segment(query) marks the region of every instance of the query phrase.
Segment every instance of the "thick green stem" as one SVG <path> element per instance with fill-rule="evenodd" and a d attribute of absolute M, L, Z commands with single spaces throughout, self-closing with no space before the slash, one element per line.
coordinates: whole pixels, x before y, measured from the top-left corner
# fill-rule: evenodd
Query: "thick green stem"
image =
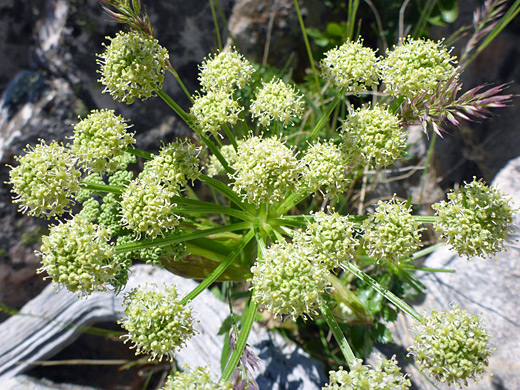
<path fill-rule="evenodd" d="M 335 338 L 346 360 L 347 364 L 351 370 L 355 362 L 355 356 L 347 340 L 330 309 L 326 303 L 322 302 L 320 304 L 320 310 Z"/>

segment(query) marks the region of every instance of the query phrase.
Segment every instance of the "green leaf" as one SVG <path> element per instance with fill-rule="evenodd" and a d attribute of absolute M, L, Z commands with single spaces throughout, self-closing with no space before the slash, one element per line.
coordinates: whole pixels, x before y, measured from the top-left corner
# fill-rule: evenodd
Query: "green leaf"
<path fill-rule="evenodd" d="M 339 25 L 336 23 L 333 22 L 328 24 L 326 30 L 328 34 L 333 36 L 336 37 L 342 37 L 342 36 L 344 32 L 340 25 Z"/>

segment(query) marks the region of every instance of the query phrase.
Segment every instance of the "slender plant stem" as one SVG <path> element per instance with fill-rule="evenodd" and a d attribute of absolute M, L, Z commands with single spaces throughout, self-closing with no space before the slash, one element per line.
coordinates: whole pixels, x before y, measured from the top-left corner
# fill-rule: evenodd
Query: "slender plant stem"
<path fill-rule="evenodd" d="M 344 95 L 345 89 L 346 88 L 342 88 L 335 97 L 331 104 L 329 106 L 326 112 L 320 119 L 316 125 L 312 132 L 309 136 L 306 144 L 307 146 L 312 142 L 326 122 L 332 113 L 336 106 L 340 101 L 342 96 Z"/>
<path fill-rule="evenodd" d="M 429 171 L 429 167 L 430 167 L 434 152 L 435 144 L 437 137 L 437 133 L 434 132 L 431 139 L 426 158 L 424 169 L 421 178 L 421 184 L 418 202 L 417 203 L 417 207 L 420 209 L 422 205 L 422 202 L 424 190 L 427 179 L 427 175 Z"/>
<path fill-rule="evenodd" d="M 86 182 L 87 181 L 82 181 L 80 184 L 81 187 L 85 189 L 91 190 L 97 192 L 109 193 L 120 194 L 124 191 L 124 188 L 117 186 L 102 184 Z"/>
<path fill-rule="evenodd" d="M 320 310 L 323 316 L 334 336 L 346 360 L 347 364 L 351 370 L 355 362 L 355 356 L 345 336 L 337 322 L 333 314 L 327 304 L 321 301 L 320 306 Z"/>
<path fill-rule="evenodd" d="M 217 41 L 217 45 L 220 51 L 221 49 L 222 51 L 222 42 L 220 34 L 220 30 L 217 17 L 215 10 L 215 6 L 213 2 L 213 0 L 209 0 L 212 15 L 214 24 L 216 37 Z"/>
<path fill-rule="evenodd" d="M 186 95 L 192 104 L 194 102 L 193 98 L 180 77 L 174 68 L 170 61 L 168 63 L 168 67 L 170 71 L 171 72 L 181 88 Z"/>
<path fill-rule="evenodd" d="M 256 209 L 252 205 L 248 204 L 242 202 L 236 193 L 231 190 L 228 186 L 221 182 L 208 176 L 201 174 L 198 179 L 203 182 L 217 191 L 226 197 L 244 211 L 245 211 L 251 214 L 256 214 Z"/>
<path fill-rule="evenodd" d="M 129 147 L 125 151 L 133 155 L 144 158 L 144 159 L 149 160 L 153 159 L 154 155 L 153 154 L 142 150 Z"/>
<path fill-rule="evenodd" d="M 237 150 L 237 144 L 236 139 L 234 135 L 229 128 L 227 124 L 224 124 L 223 127 L 224 130 L 235 150 L 236 152 Z"/>
<path fill-rule="evenodd" d="M 209 213 L 233 216 L 237 218 L 241 219 L 245 221 L 251 221 L 255 218 L 252 214 L 233 208 L 213 203 L 197 200 L 174 196 L 171 200 L 178 204 L 174 209 L 175 212 L 194 212 Z"/>
<path fill-rule="evenodd" d="M 220 151 L 210 139 L 203 135 L 201 135 L 201 139 L 204 143 L 217 158 L 224 168 L 229 174 L 233 174 L 234 170 L 230 167 L 227 161 L 221 153 Z"/>
<path fill-rule="evenodd" d="M 160 89 L 156 91 L 157 95 L 162 98 L 164 102 L 178 114 L 181 118 L 189 127 L 193 129 L 193 124 L 191 120 L 190 115 L 181 108 L 167 93 Z"/>

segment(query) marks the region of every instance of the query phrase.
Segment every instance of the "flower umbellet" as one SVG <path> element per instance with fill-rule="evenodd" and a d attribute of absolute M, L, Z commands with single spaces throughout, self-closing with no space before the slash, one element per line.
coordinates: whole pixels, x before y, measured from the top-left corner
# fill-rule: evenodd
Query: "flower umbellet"
<path fill-rule="evenodd" d="M 416 287 L 411 260 L 422 246 L 422 225 L 432 224 L 446 243 L 461 255 L 469 257 L 493 255 L 504 249 L 516 209 L 499 191 L 476 180 L 448 194 L 448 200 L 433 205 L 434 216 L 413 215 L 414 199 L 405 202 L 386 196 L 373 207 L 362 207 L 367 183 L 377 182 L 381 169 L 392 165 L 406 154 L 407 138 L 404 125 L 415 121 L 431 124 L 437 133 L 442 120 L 464 119 L 460 112 L 482 113 L 507 101 L 500 86 L 480 93 L 474 89 L 457 99 L 455 94 L 461 87 L 457 61 L 442 42 L 407 37 L 380 57 L 359 38 L 327 51 L 320 63 L 322 80 L 315 74 L 317 89 L 306 84 L 294 86 L 285 73 L 263 78 L 263 69 L 253 76 L 255 67 L 235 48 L 208 55 L 199 67 L 200 90 L 191 95 L 169 62 L 167 50 L 154 37 L 149 18 L 127 2 L 106 1 L 118 21 L 128 23 L 133 30 L 117 34 L 98 57 L 102 85 L 115 99 L 128 104 L 157 95 L 193 130 L 189 138 L 165 142 L 156 154 L 139 149 L 127 120 L 109 110 L 95 110 L 74 126 L 73 144 L 45 143 L 27 147 L 11 169 L 9 182 L 20 210 L 34 217 L 61 218 L 42 239 L 40 272 L 46 272 L 54 283 L 82 296 L 112 288 L 119 292 L 127 285 L 130 266 L 137 259 L 189 277 L 204 279 L 200 286 L 181 298 L 175 286 L 149 286 L 125 292 L 123 326 L 127 333 L 123 338 L 140 354 L 171 361 L 196 332 L 191 304 L 205 287 L 217 281 L 238 281 L 248 286 L 249 305 L 228 362 L 218 383 L 202 366 L 171 376 L 163 388 L 230 389 L 241 384 L 235 370 L 247 360 L 246 342 L 258 309 L 264 310 L 278 320 L 315 320 L 328 326 L 337 341 L 347 367 L 331 371 L 329 384 L 323 389 L 408 389 L 411 381 L 401 373 L 395 359 L 381 359 L 371 368 L 355 356 L 344 333 L 349 324 L 338 325 L 336 305 L 350 308 L 351 324 L 367 323 L 384 330 L 379 314 L 402 310 L 417 321 L 418 334 L 410 351 L 420 367 L 436 380 L 456 385 L 481 376 L 491 355 L 487 335 L 478 317 L 469 315 L 454 305 L 453 311 L 421 316 L 398 296 L 405 292 L 391 287 L 395 278 Z M 167 70 L 174 75 L 188 95 L 191 106 L 187 112 L 162 90 Z M 240 378 L 255 385 L 251 369 Z M 256 368 L 257 360 L 247 362 Z"/>

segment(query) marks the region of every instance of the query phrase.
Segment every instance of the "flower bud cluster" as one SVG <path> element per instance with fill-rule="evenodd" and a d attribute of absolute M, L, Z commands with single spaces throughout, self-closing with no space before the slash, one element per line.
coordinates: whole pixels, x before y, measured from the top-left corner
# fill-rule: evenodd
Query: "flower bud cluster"
<path fill-rule="evenodd" d="M 295 321 L 301 315 L 305 320 L 307 316 L 311 317 L 317 313 L 317 309 L 322 299 L 321 294 L 329 289 L 329 283 L 327 279 L 328 270 L 321 264 L 302 246 L 285 243 L 281 243 L 273 245 L 265 251 L 263 259 L 258 261 L 251 269 L 253 275 L 252 284 L 253 294 L 252 298 L 262 307 L 278 317 L 289 316 Z"/>
<path fill-rule="evenodd" d="M 117 263 L 109 261 L 115 252 L 113 246 L 109 244 L 110 235 L 102 225 L 95 225 L 79 214 L 69 221 L 51 227 L 49 235 L 42 237 L 41 250 L 37 253 L 42 259 L 42 267 L 38 270 L 39 274 L 44 271 L 50 276 L 54 283 L 65 287 L 72 292 L 76 292 L 80 295 L 86 296 L 95 291 L 106 291 L 108 282 L 113 278 L 119 267 Z"/>
<path fill-rule="evenodd" d="M 71 152 L 76 155 L 84 167 L 94 172 L 115 171 L 119 166 L 119 157 L 123 156 L 127 147 L 136 142 L 133 137 L 134 133 L 128 133 L 127 130 L 130 126 L 126 124 L 126 120 L 120 116 L 116 116 L 114 110 L 94 110 L 89 115 L 74 126 L 74 140 L 71 148 Z"/>
<path fill-rule="evenodd" d="M 174 376 L 169 376 L 166 385 L 160 389 L 163 390 L 234 390 L 233 383 L 229 381 L 214 382 L 211 377 L 208 367 L 198 367 L 194 370 L 190 370 L 188 365 L 184 365 L 185 372 L 177 372 Z"/>
<path fill-rule="evenodd" d="M 75 199 L 75 195 L 80 189 L 79 181 L 81 174 L 76 167 L 76 158 L 64 147 L 54 141 L 47 145 L 40 139 L 40 144 L 34 147 L 28 146 L 24 149 L 25 155 L 15 157 L 19 164 L 9 171 L 10 179 L 7 183 L 12 185 L 12 191 L 15 195 L 13 199 L 13 203 L 20 203 L 20 211 L 32 216 L 48 218 L 61 215 L 70 209 L 71 200 Z"/>
<path fill-rule="evenodd" d="M 306 248 L 306 250 L 311 252 L 317 261 L 321 263 L 326 269 L 331 270 L 339 267 L 341 261 L 348 261 L 354 258 L 359 242 L 356 236 L 356 231 L 354 223 L 348 220 L 348 217 L 339 215 L 337 212 L 333 213 L 326 213 L 321 211 L 314 214 L 312 220 L 308 223 L 305 231 L 297 233 L 294 238 L 295 244 Z"/>
<path fill-rule="evenodd" d="M 292 123 L 293 119 L 298 118 L 302 115 L 304 109 L 302 97 L 298 95 L 294 87 L 285 84 L 282 80 L 278 79 L 267 83 L 264 82 L 262 86 L 256 93 L 255 99 L 251 102 L 250 112 L 253 117 L 257 118 L 261 125 L 267 127 L 272 121 L 277 120 L 285 127 Z"/>
<path fill-rule="evenodd" d="M 403 375 L 394 356 L 389 360 L 379 358 L 379 362 L 375 368 L 363 365 L 361 359 L 355 359 L 355 361 L 351 366 L 349 372 L 340 367 L 338 371 L 329 371 L 330 383 L 321 389 L 324 390 L 406 390 L 410 388 L 411 384 L 410 380 Z"/>
<path fill-rule="evenodd" d="M 381 69 L 380 72 L 381 78 L 386 86 L 385 92 L 395 96 L 400 96 L 409 99 L 421 94 L 431 92 L 436 89 L 439 83 L 447 82 L 453 77 L 458 77 L 458 70 L 456 67 L 456 58 L 450 55 L 449 50 L 443 46 L 443 41 L 436 42 L 426 39 L 416 39 L 409 37 L 401 39 L 398 46 L 394 46 L 393 50 L 387 51 L 387 56 L 382 60 L 380 65 Z"/>
<path fill-rule="evenodd" d="M 150 360 L 157 358 L 160 362 L 163 358 L 172 361 L 176 354 L 196 332 L 193 326 L 195 321 L 192 315 L 191 307 L 180 303 L 175 285 L 165 286 L 160 290 L 156 284 L 145 288 L 134 289 L 125 296 L 124 304 L 126 307 L 124 311 L 125 317 L 120 324 L 128 333 L 122 337 L 125 343 L 131 342 L 136 350 L 136 354 L 150 354 Z"/>
<path fill-rule="evenodd" d="M 360 154 L 362 165 L 368 165 L 374 168 L 381 168 L 392 164 L 402 155 L 406 147 L 406 135 L 402 130 L 399 117 L 389 112 L 387 108 L 377 105 L 369 108 L 360 108 L 350 113 L 344 122 L 341 129 L 341 135 L 347 152 L 354 154 Z"/>
<path fill-rule="evenodd" d="M 254 136 L 242 142 L 238 148 L 236 162 L 230 166 L 236 171 L 229 177 L 234 179 L 233 190 L 250 203 L 258 205 L 265 204 L 275 204 L 283 200 L 287 192 L 297 188 L 299 178 L 301 170 L 299 162 L 295 156 L 294 151 L 284 145 L 278 137 L 260 138 Z"/>
<path fill-rule="evenodd" d="M 375 53 L 371 48 L 364 47 L 361 40 L 356 42 L 348 41 L 341 46 L 337 48 L 332 49 L 325 53 L 325 58 L 321 61 L 320 65 L 322 72 L 322 77 L 330 81 L 338 87 L 345 88 L 347 92 L 357 93 L 374 87 L 379 85 L 377 59 Z"/>
<path fill-rule="evenodd" d="M 369 218 L 364 221 L 363 226 L 364 233 L 363 244 L 368 255 L 376 259 L 377 262 L 392 262 L 397 264 L 402 260 L 409 259 L 417 248 L 421 245 L 421 236 L 418 224 L 411 212 L 412 208 L 394 198 L 387 202 L 379 201 L 376 210 Z"/>
<path fill-rule="evenodd" d="M 98 64 L 102 66 L 100 70 L 101 76 L 99 80 L 105 87 L 104 92 L 108 92 L 116 99 L 131 105 L 136 98 L 144 100 L 154 95 L 157 90 L 162 88 L 165 71 L 168 67 L 169 55 L 167 50 L 161 46 L 155 38 L 136 31 L 130 32 L 119 32 L 114 38 L 106 37 L 111 41 L 109 45 L 103 44 L 106 48 L 105 52 L 98 55 Z"/>
<path fill-rule="evenodd" d="M 498 252 L 504 250 L 504 241 L 512 231 L 513 213 L 517 210 L 513 209 L 510 199 L 506 198 L 494 187 L 488 187 L 485 183 L 475 179 L 456 190 L 451 191 L 448 195 L 449 202 L 442 201 L 432 206 L 439 218 L 434 224 L 435 229 L 440 232 L 449 245 L 460 255 L 466 256 L 470 259 L 475 256 L 485 257 L 494 255 Z"/>
<path fill-rule="evenodd" d="M 209 90 L 206 94 L 197 96 L 194 101 L 193 105 L 190 110 L 195 122 L 196 129 L 203 133 L 210 133 L 216 137 L 221 126 L 228 123 L 233 124 L 237 123 L 242 107 L 232 97 L 228 92 L 220 90 Z"/>
<path fill-rule="evenodd" d="M 490 336 L 483 327 L 479 316 L 468 314 L 465 310 L 461 310 L 457 305 L 453 305 L 450 311 L 432 311 L 430 315 L 423 318 L 422 324 L 415 326 L 416 334 L 414 338 L 415 342 L 409 350 L 411 355 L 413 355 L 420 370 L 428 372 L 435 380 L 451 385 L 457 384 L 460 388 L 462 383 L 468 386 L 468 379 L 478 380 L 488 364 L 488 360 L 492 353 L 488 346 Z"/>

